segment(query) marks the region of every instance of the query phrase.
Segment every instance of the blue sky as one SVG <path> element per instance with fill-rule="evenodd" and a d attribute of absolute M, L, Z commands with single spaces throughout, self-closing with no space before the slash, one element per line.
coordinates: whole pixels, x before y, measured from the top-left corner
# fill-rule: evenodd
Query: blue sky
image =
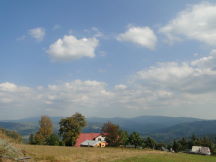
<path fill-rule="evenodd" d="M 216 80 L 215 60 L 216 12 L 216 5 L 213 1 L 183 0 L 179 1 L 133 0 L 106 1 L 100 0 L 86 1 L 82 0 L 78 1 L 61 0 L 33 1 L 22 0 L 18 2 L 8 0 L 0 2 L 1 33 L 0 38 L 0 97 L 0 118 L 9 119 L 36 116 L 44 114 L 59 116 L 71 114 L 78 111 L 88 116 L 121 116 L 156 115 L 179 116 L 189 116 L 205 118 L 216 118 L 213 114 L 216 103 L 214 99 L 216 90 L 214 84 Z"/>

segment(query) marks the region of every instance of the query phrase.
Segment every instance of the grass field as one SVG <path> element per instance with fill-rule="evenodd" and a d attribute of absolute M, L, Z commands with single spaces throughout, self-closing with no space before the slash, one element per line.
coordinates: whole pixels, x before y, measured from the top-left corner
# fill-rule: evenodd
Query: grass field
<path fill-rule="evenodd" d="M 117 162 L 214 162 L 216 161 L 216 157 L 210 156 L 195 155 L 179 153 L 166 153 L 164 154 L 145 154 L 140 156 L 115 160 Z"/>
<path fill-rule="evenodd" d="M 47 161 L 59 162 L 63 161 L 67 162 L 68 161 L 83 162 L 87 161 L 90 162 L 111 161 L 122 162 L 120 161 L 129 162 L 144 162 L 142 161 L 149 162 L 216 162 L 216 157 L 210 156 L 193 155 L 180 153 L 168 153 L 159 151 L 147 150 L 130 149 L 114 148 L 77 148 L 73 147 L 53 146 L 46 146 L 24 145 L 16 145 L 20 148 L 25 151 L 27 155 L 31 156 L 33 158 L 31 161 Z"/>

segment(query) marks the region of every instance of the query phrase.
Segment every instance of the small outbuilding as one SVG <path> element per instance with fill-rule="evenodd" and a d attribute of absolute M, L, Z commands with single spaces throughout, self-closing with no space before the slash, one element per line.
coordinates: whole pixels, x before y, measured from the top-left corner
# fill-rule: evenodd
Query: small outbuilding
<path fill-rule="evenodd" d="M 209 147 L 197 146 L 192 146 L 191 153 L 198 154 L 207 155 L 211 155 L 211 151 L 210 151 Z"/>

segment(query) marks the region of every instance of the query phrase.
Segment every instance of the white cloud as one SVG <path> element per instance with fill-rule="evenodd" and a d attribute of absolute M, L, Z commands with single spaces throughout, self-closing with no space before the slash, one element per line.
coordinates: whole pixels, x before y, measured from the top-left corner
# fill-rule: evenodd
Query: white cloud
<path fill-rule="evenodd" d="M 212 50 L 208 56 L 186 62 L 162 62 L 155 65 L 139 71 L 134 74 L 128 82 L 110 87 L 105 83 L 94 80 L 74 80 L 70 82 L 64 82 L 60 84 L 51 84 L 47 86 L 37 86 L 33 88 L 18 85 L 8 82 L 0 83 L 0 118 L 14 117 L 18 117 L 35 116 L 48 113 L 51 116 L 60 116 L 69 115 L 77 111 L 89 116 L 131 116 L 143 114 L 149 111 L 153 112 L 159 116 L 162 111 L 163 115 L 167 115 L 172 112 L 174 114 L 177 112 L 182 115 L 188 115 L 189 113 L 193 116 L 200 116 L 204 117 L 203 112 L 207 112 L 205 118 L 210 116 L 209 112 L 214 115 L 216 111 L 211 112 L 216 105 L 216 50 Z M 205 111 L 203 109 L 200 105 L 204 105 Z"/>
<path fill-rule="evenodd" d="M 7 82 L 3 83 L 1 83 L 0 86 L 0 90 L 3 91 L 16 91 L 17 87 L 15 84 Z"/>
<path fill-rule="evenodd" d="M 94 33 L 94 37 L 103 37 L 104 35 L 98 28 L 94 27 L 91 28 L 91 29 Z"/>
<path fill-rule="evenodd" d="M 187 77 L 193 74 L 194 70 L 195 70 L 186 63 L 179 63 L 174 62 L 170 62 L 166 63 L 160 63 L 156 66 L 153 66 L 149 68 L 146 70 L 141 71 L 137 72 L 138 77 L 144 79 L 148 79 L 160 81 L 166 81 L 171 79 L 169 78 L 175 79 L 179 79 Z"/>
<path fill-rule="evenodd" d="M 16 85 L 17 84 L 7 82 L 3 83 L 0 83 L 0 115 L 1 119 L 4 118 L 12 117 L 13 115 L 17 118 L 29 116 L 35 116 L 43 114 L 49 113 L 49 115 L 67 115 L 76 112 L 96 111 L 101 105 L 105 106 L 109 100 L 114 94 L 106 88 L 106 83 L 96 81 L 88 80 L 84 81 L 78 80 L 74 80 L 74 81 L 57 84 L 49 85 L 46 87 L 41 87 L 43 86 L 33 88 Z M 45 111 L 49 109 L 49 112 Z"/>
<path fill-rule="evenodd" d="M 5 83 L 0 83 L 0 91 L 11 92 L 20 92 L 24 91 L 29 90 L 28 87 L 21 86 L 17 87 L 18 86 L 14 84 L 9 82 L 3 82 Z"/>
<path fill-rule="evenodd" d="M 44 28 L 38 27 L 39 28 L 34 28 L 29 30 L 29 35 L 38 41 L 42 41 L 44 39 L 45 33 L 46 33 Z"/>
<path fill-rule="evenodd" d="M 136 81 L 140 81 L 144 83 L 149 86 L 151 86 L 155 88 L 159 88 L 168 89 L 179 93 L 180 92 L 197 94 L 198 93 L 211 93 L 215 91 L 216 91 L 215 80 L 216 82 L 216 50 L 212 50 L 209 56 L 194 60 L 190 62 L 183 62 L 179 63 L 175 62 L 160 63 L 147 69 L 137 72 L 135 79 Z"/>
<path fill-rule="evenodd" d="M 139 45 L 143 47 L 145 47 L 152 50 L 154 49 L 157 42 L 157 37 L 152 29 L 148 27 L 131 27 L 124 33 L 122 33 L 118 35 L 117 40 L 122 41 L 131 42 Z"/>
<path fill-rule="evenodd" d="M 191 62 L 191 63 L 193 66 L 197 66 L 203 68 L 209 69 L 209 68 L 214 70 L 215 67 L 216 69 L 216 64 L 215 66 L 216 60 L 216 50 L 212 50 L 209 56 L 203 57 L 199 59 L 197 59 Z"/>
<path fill-rule="evenodd" d="M 123 84 L 118 84 L 120 85 L 116 85 L 115 88 L 117 90 L 123 90 L 127 88 L 127 86 Z"/>
<path fill-rule="evenodd" d="M 92 35 L 92 37 L 99 38 L 105 37 L 105 35 L 96 27 L 92 27 L 89 29 L 85 29 L 84 32 L 86 32 L 88 34 Z"/>
<path fill-rule="evenodd" d="M 166 25 L 161 28 L 160 27 L 160 32 L 164 33 L 166 35 L 168 43 L 172 43 L 186 38 L 188 39 L 192 39 L 200 41 L 210 45 L 216 45 L 216 4 L 211 4 L 207 2 L 203 2 L 203 3 L 193 5 L 180 12 L 177 16 Z"/>
<path fill-rule="evenodd" d="M 99 43 L 99 42 L 100 41 L 95 38 L 87 38 L 77 39 L 75 36 L 71 35 L 67 35 L 62 38 L 59 39 L 52 44 L 50 46 L 48 50 L 47 51 L 50 56 L 55 60 L 72 60 L 79 59 L 83 57 L 87 57 L 91 58 L 95 57 L 95 50 Z"/>

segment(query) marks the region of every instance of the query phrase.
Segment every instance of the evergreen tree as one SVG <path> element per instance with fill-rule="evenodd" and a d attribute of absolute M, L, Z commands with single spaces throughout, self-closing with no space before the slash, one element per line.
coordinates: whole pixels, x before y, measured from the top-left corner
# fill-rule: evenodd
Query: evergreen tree
<path fill-rule="evenodd" d="M 180 143 L 174 140 L 173 145 L 173 147 L 172 147 L 175 152 L 177 152 L 181 151 L 182 146 L 181 145 Z"/>
<path fill-rule="evenodd" d="M 121 130 L 120 129 L 119 136 L 119 140 L 118 141 L 119 145 L 126 145 L 128 142 L 128 135 L 127 131 Z"/>
<path fill-rule="evenodd" d="M 143 141 L 139 133 L 135 132 L 134 132 L 130 134 L 129 138 L 129 142 L 131 145 L 135 145 L 135 147 L 140 146 L 142 145 L 142 141 Z"/>
<path fill-rule="evenodd" d="M 183 151 L 187 150 L 188 148 L 189 150 L 189 145 L 188 141 L 184 138 L 181 139 L 177 142 L 181 144 L 181 148 L 179 148 Z"/>
<path fill-rule="evenodd" d="M 155 142 L 152 138 L 148 137 L 147 137 L 145 141 L 145 146 L 148 148 L 155 149 L 156 147 L 156 143 L 157 145 L 156 140 Z"/>
<path fill-rule="evenodd" d="M 30 134 L 29 139 L 29 144 L 36 144 L 35 138 L 33 134 Z"/>

